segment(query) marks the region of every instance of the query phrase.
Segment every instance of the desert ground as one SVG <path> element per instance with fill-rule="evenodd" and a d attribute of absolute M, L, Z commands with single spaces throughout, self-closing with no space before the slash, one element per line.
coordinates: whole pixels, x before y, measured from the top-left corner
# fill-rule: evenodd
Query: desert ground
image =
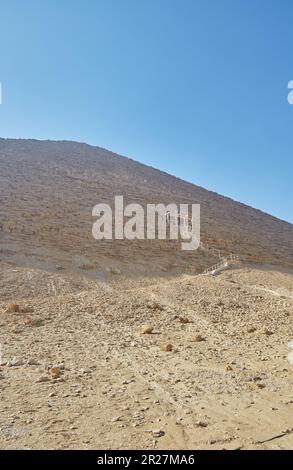
<path fill-rule="evenodd" d="M 290 361 L 288 342 L 293 339 L 293 273 L 239 264 L 215 276 L 185 275 L 176 278 L 128 279 L 119 274 L 109 274 L 105 281 L 99 282 L 79 277 L 26 268 L 17 268 L 2 264 L 0 281 L 1 297 L 0 309 L 1 353 L 0 388 L 1 392 L 0 445 L 1 449 L 93 449 L 155 449 L 293 449 L 293 365 Z"/>
<path fill-rule="evenodd" d="M 71 142 L 64 142 L 0 139 L 0 449 L 293 449 L 293 263 L 293 226 L 247 206 L 105 150 Z M 190 252 L 180 251 L 180 243 L 171 240 L 95 241 L 91 235 L 93 206 L 100 202 L 112 202 L 115 194 L 123 194 L 127 202 L 154 203 L 201 203 L 201 238 L 205 248 Z M 204 270 L 218 261 L 214 250 L 220 250 L 223 257 L 232 253 L 240 257 L 215 275 L 203 275 Z"/>

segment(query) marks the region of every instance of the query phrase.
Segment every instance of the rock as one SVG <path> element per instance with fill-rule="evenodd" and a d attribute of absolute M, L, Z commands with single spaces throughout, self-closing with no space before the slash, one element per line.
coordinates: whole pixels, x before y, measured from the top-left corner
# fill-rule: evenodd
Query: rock
<path fill-rule="evenodd" d="M 53 381 L 57 383 L 65 382 L 65 379 L 62 377 L 56 378 L 52 377 Z M 81 396 L 84 397 L 86 397 L 86 395 Z"/>
<path fill-rule="evenodd" d="M 41 364 L 35 359 L 35 358 L 31 358 L 27 361 L 27 365 L 36 366 Z"/>
<path fill-rule="evenodd" d="M 247 328 L 247 332 L 250 333 L 252 333 L 256 331 L 256 327 L 252 326 L 250 326 Z"/>
<path fill-rule="evenodd" d="M 155 429 L 157 430 L 152 430 L 152 432 L 153 436 L 158 438 L 164 436 L 165 434 L 165 432 L 164 431 L 160 429 Z"/>
<path fill-rule="evenodd" d="M 200 342 L 205 341 L 205 338 L 199 334 L 191 338 L 190 339 L 191 342 Z"/>
<path fill-rule="evenodd" d="M 264 332 L 265 335 L 269 336 L 274 334 L 271 330 L 267 329 L 265 329 Z"/>
<path fill-rule="evenodd" d="M 82 368 L 79 370 L 81 374 L 90 374 L 93 372 L 89 369 L 86 368 Z"/>
<path fill-rule="evenodd" d="M 24 365 L 24 361 L 20 358 L 14 357 L 9 361 L 8 361 L 6 365 L 8 366 L 6 367 L 20 366 Z"/>
<path fill-rule="evenodd" d="M 173 348 L 171 344 L 169 343 L 165 344 L 163 344 L 160 346 L 160 350 L 163 352 L 171 352 Z"/>
<path fill-rule="evenodd" d="M 47 382 L 49 381 L 49 377 L 44 375 L 45 376 L 40 376 L 36 381 L 36 383 L 40 383 Z"/>
<path fill-rule="evenodd" d="M 43 326 L 44 323 L 43 323 L 42 319 L 38 318 L 28 318 L 26 322 L 27 325 L 34 327 L 38 327 Z"/>
<path fill-rule="evenodd" d="M 170 270 L 168 268 L 161 265 L 158 266 L 160 270 L 164 272 L 168 272 Z"/>
<path fill-rule="evenodd" d="M 148 308 L 152 310 L 157 310 L 161 311 L 164 310 L 164 307 L 157 302 L 155 301 L 151 302 L 150 301 L 147 305 Z"/>
<path fill-rule="evenodd" d="M 119 416 L 115 416 L 117 417 L 113 417 L 111 421 L 114 422 L 116 422 L 121 421 L 121 417 Z"/>
<path fill-rule="evenodd" d="M 121 270 L 117 268 L 113 267 L 111 269 L 111 273 L 115 275 L 117 275 L 121 274 Z"/>
<path fill-rule="evenodd" d="M 23 328 L 19 327 L 12 329 L 12 333 L 17 334 L 21 334 L 23 332 Z"/>
<path fill-rule="evenodd" d="M 155 328 L 150 325 L 144 325 L 141 330 L 141 334 L 151 334 L 153 331 L 154 329 Z"/>
<path fill-rule="evenodd" d="M 61 368 L 58 366 L 54 366 L 49 369 L 49 372 L 53 380 L 58 379 L 61 375 L 62 371 L 61 373 Z"/>
<path fill-rule="evenodd" d="M 14 303 L 12 303 L 7 306 L 6 314 L 7 313 L 19 312 L 20 310 L 19 305 Z"/>
<path fill-rule="evenodd" d="M 196 426 L 204 428 L 208 426 L 209 425 L 205 422 L 200 420 L 196 422 Z"/>
<path fill-rule="evenodd" d="M 255 375 L 251 377 L 254 382 L 257 382 L 262 380 L 262 377 L 259 375 Z"/>
<path fill-rule="evenodd" d="M 226 367 L 226 371 L 232 371 L 233 369 L 231 365 L 227 365 Z"/>
<path fill-rule="evenodd" d="M 180 317 L 179 316 L 179 320 L 181 324 L 185 324 L 192 323 L 188 318 Z"/>
<path fill-rule="evenodd" d="M 288 362 L 292 365 L 293 365 L 293 351 L 292 351 L 288 354 L 287 358 Z"/>
<path fill-rule="evenodd" d="M 53 368 L 57 368 L 61 370 L 59 371 L 64 371 L 65 367 L 66 366 L 62 363 L 55 363 L 57 364 L 53 364 L 52 367 Z"/>
<path fill-rule="evenodd" d="M 27 305 L 21 308 L 21 313 L 32 313 L 34 312 L 34 308 L 30 306 Z"/>

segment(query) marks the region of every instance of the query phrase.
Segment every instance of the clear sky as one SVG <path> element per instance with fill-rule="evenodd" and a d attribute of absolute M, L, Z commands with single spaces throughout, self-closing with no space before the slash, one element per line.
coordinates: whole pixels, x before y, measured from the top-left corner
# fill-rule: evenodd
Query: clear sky
<path fill-rule="evenodd" d="M 287 0 L 0 0 L 0 78 L 3 90 L 3 102 L 0 108 L 0 137 L 78 140 L 107 148 L 163 170 L 199 185 L 253 206 L 293 223 L 293 162 L 293 106 L 288 103 L 288 82 L 293 79 L 293 0 Z"/>

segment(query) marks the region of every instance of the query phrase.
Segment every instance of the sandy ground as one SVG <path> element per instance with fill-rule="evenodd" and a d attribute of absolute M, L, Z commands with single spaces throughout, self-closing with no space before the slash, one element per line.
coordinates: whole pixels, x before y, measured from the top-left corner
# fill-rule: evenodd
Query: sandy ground
<path fill-rule="evenodd" d="M 156 449 L 293 449 L 293 365 L 288 360 L 288 342 L 293 339 L 293 275 L 280 270 L 243 265 L 214 276 L 183 275 L 172 279 L 165 278 L 128 280 L 121 275 L 113 276 L 112 280 L 97 281 L 62 273 L 50 273 L 40 270 L 2 264 L 0 273 L 0 332 L 1 354 L 0 379 L 0 449 Z M 19 305 L 19 311 L 7 312 L 7 306 L 12 303 Z M 153 328 L 152 334 L 142 334 L 146 324 Z"/>

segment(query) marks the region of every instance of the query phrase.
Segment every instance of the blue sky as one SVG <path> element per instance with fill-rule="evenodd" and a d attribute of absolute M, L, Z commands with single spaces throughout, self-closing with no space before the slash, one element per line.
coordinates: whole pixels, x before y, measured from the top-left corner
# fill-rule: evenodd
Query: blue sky
<path fill-rule="evenodd" d="M 82 0 L 2 0 L 0 6 L 0 79 L 3 89 L 3 102 L 0 108 L 0 137 L 79 140 L 107 148 L 176 175 L 194 183 L 253 206 L 293 223 L 292 195 L 293 107 L 287 103 L 288 82 L 293 79 L 293 2 L 270 0 Z"/>

